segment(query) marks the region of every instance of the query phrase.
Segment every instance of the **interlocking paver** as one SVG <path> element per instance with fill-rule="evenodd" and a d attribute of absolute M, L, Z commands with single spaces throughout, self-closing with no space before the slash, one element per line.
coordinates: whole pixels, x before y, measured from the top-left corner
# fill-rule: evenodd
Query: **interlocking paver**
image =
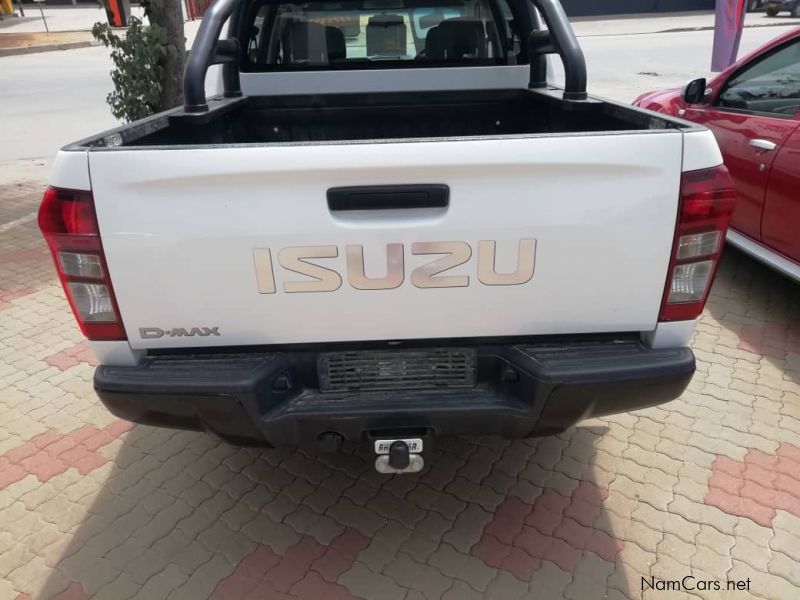
<path fill-rule="evenodd" d="M 499 570 L 495 578 L 489 583 L 484 596 L 485 600 L 517 600 L 522 598 L 529 592 L 529 585 L 519 580 L 511 574 L 505 571 Z"/>
<path fill-rule="evenodd" d="M 468 552 L 473 545 L 479 540 L 486 524 L 492 520 L 492 514 L 486 511 L 483 507 L 476 504 L 469 504 L 457 517 L 451 529 L 444 533 L 442 540 L 451 544 L 457 549 L 462 552 Z"/>
<path fill-rule="evenodd" d="M 414 531 L 408 539 L 400 545 L 400 550 L 410 555 L 415 557 L 419 560 L 427 560 L 437 550 L 441 543 L 441 538 L 434 535 L 430 535 L 422 531 Z"/>
<path fill-rule="evenodd" d="M 98 591 L 93 600 L 126 600 L 139 593 L 139 585 L 127 574 L 123 572 L 113 581 L 107 584 Z"/>
<path fill-rule="evenodd" d="M 386 524 L 386 519 L 379 516 L 376 512 L 369 508 L 360 507 L 354 504 L 348 499 L 342 498 L 327 511 L 327 514 L 343 525 L 355 528 L 366 535 L 371 536 L 381 527 Z"/>
<path fill-rule="evenodd" d="M 800 588 L 800 562 L 796 559 L 787 555 L 782 552 L 774 552 L 772 558 L 768 564 L 768 569 L 769 573 L 778 575 Z"/>
<path fill-rule="evenodd" d="M 613 573 L 615 567 L 614 563 L 603 560 L 596 556 L 589 555 L 580 563 L 575 571 L 571 582 L 564 591 L 564 597 L 573 600 L 588 600 L 592 598 L 605 598 L 608 577 Z"/>
<path fill-rule="evenodd" d="M 626 542 L 631 542 L 649 552 L 656 552 L 657 547 L 663 539 L 664 533 L 655 527 L 660 527 L 660 523 L 655 523 L 651 526 L 635 520 L 631 520 L 624 526 L 624 530 L 620 534 Z"/>
<path fill-rule="evenodd" d="M 0 596 L 129 598 L 189 598 L 396 599 L 545 598 L 660 598 L 657 592 L 641 592 L 641 576 L 680 578 L 690 568 L 697 577 L 753 579 L 748 597 L 791 599 L 800 583 L 800 306 L 795 285 L 729 250 L 694 339 L 699 372 L 682 398 L 664 406 L 590 421 L 553 438 L 512 442 L 492 437 L 439 439 L 431 469 L 419 476 L 384 478 L 371 471 L 368 454 L 352 447 L 332 456 L 307 451 L 233 448 L 202 434 L 136 427 L 113 418 L 94 398 L 91 383 L 93 359 L 72 320 L 41 236 L 32 220 L 0 234 Z M 24 214 L 35 212 L 40 183 L 13 188 L 0 184 L 0 208 L 10 203 Z"/>
<path fill-rule="evenodd" d="M 121 571 L 110 564 L 110 562 L 104 558 L 98 558 L 94 562 L 83 568 L 75 571 L 71 578 L 80 583 L 88 595 L 91 596 L 104 586 L 117 578 Z"/>
<path fill-rule="evenodd" d="M 694 544 L 689 543 L 674 535 L 669 533 L 665 533 L 661 541 L 656 548 L 656 553 L 660 556 L 668 556 L 673 558 L 687 567 L 691 567 L 691 559 L 695 552 L 696 548 Z"/>
<path fill-rule="evenodd" d="M 383 573 L 393 579 L 402 587 L 419 591 L 427 598 L 431 600 L 438 600 L 445 591 L 452 587 L 453 583 L 452 579 L 444 575 L 438 570 L 428 565 L 417 562 L 404 552 L 400 552 L 384 569 Z"/>
<path fill-rule="evenodd" d="M 796 536 L 788 531 L 776 528 L 773 536 L 769 542 L 769 547 L 774 550 L 785 554 L 789 556 L 794 560 L 800 562 L 800 536 Z"/>
<path fill-rule="evenodd" d="M 338 582 L 347 587 L 354 595 L 372 600 L 402 600 L 408 590 L 399 586 L 390 578 L 373 572 L 363 565 L 356 562 L 353 567 L 342 575 Z"/>
<path fill-rule="evenodd" d="M 793 598 L 797 592 L 797 586 L 784 578 L 754 569 L 747 564 L 736 560 L 733 560 L 733 567 L 728 576 L 730 579 L 741 580 L 750 580 L 750 588 L 753 593 L 758 596 L 765 599 L 776 599 Z"/>
<path fill-rule="evenodd" d="M 678 495 L 669 506 L 669 510 L 683 517 L 687 520 L 698 525 L 704 523 L 709 525 L 724 533 L 728 533 L 732 534 L 736 521 L 735 517 L 720 510 L 715 506 L 697 503 L 690 500 L 682 496 Z"/>
<path fill-rule="evenodd" d="M 692 571 L 701 570 L 712 577 L 708 579 L 724 579 L 725 575 L 732 567 L 732 560 L 730 556 L 730 552 L 726 551 L 724 555 L 717 552 L 706 546 L 698 545 L 696 550 L 691 559 Z"/>
<path fill-rule="evenodd" d="M 228 575 L 233 571 L 233 566 L 225 558 L 220 555 L 213 555 L 211 559 L 195 570 L 191 576 L 182 584 L 174 590 L 166 597 L 175 600 L 186 598 L 207 598 L 222 579 Z M 179 575 L 170 572 L 170 582 L 172 577 L 179 578 Z"/>
<path fill-rule="evenodd" d="M 321 543 L 327 545 L 336 537 L 344 531 L 344 527 L 331 517 L 319 514 L 304 506 L 300 506 L 296 511 L 285 518 L 285 523 L 289 525 L 299 533 L 309 535 L 315 538 Z"/>
<path fill-rule="evenodd" d="M 29 590 L 42 597 L 49 597 L 61 591 L 67 587 L 70 582 L 58 573 L 52 573 L 50 568 L 40 556 L 34 556 L 28 563 L 16 569 L 9 574 L 8 578 L 15 588 L 19 590 Z"/>
<path fill-rule="evenodd" d="M 446 575 L 454 579 L 462 580 L 475 590 L 484 591 L 490 581 L 496 577 L 496 569 L 489 566 L 479 559 L 459 552 L 449 544 L 443 543 L 437 551 L 429 557 L 428 563 Z"/>
<path fill-rule="evenodd" d="M 138 592 L 141 597 L 156 600 L 160 600 L 167 597 L 174 590 L 182 585 L 189 578 L 175 564 L 169 564 L 165 569 L 152 576 L 141 588 Z"/>
<path fill-rule="evenodd" d="M 409 528 L 413 528 L 426 517 L 426 512 L 421 508 L 409 500 L 404 498 L 400 498 L 385 490 L 382 490 L 374 496 L 370 502 L 370 506 L 380 515 L 386 518 L 391 518 L 399 521 Z"/>
<path fill-rule="evenodd" d="M 485 597 L 481 592 L 477 592 L 464 582 L 459 581 L 455 581 L 452 587 L 444 593 L 441 600 L 481 600 Z"/>

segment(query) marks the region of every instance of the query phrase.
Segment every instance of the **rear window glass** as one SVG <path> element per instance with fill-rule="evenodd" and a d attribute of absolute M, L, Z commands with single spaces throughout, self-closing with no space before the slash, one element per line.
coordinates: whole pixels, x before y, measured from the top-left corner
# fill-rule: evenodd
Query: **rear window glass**
<path fill-rule="evenodd" d="M 244 71 L 261 71 L 382 68 L 487 64 L 515 64 L 520 44 L 512 35 L 511 12 L 503 0 L 364 0 L 355 2 L 272 2 L 253 5 L 245 32 L 246 46 L 242 65 Z"/>

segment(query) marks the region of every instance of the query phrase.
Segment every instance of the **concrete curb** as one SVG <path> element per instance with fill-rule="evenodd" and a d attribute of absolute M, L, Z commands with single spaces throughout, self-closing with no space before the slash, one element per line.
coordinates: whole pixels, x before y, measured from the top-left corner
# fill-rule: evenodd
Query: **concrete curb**
<path fill-rule="evenodd" d="M 679 33 L 709 31 L 713 31 L 715 27 L 712 25 L 708 26 L 696 26 L 678 27 L 660 30 L 629 32 L 625 33 L 621 32 L 580 33 L 576 32 L 577 38 L 590 37 L 634 36 Z M 769 28 L 772 27 L 796 27 L 799 23 L 779 21 L 774 23 L 764 23 L 745 25 L 743 29 Z"/>
<path fill-rule="evenodd" d="M 56 44 L 41 45 L 13 48 L 0 48 L 0 57 L 45 52 L 82 48 L 97 45 L 90 41 L 79 41 L 77 42 L 72 42 Z"/>
<path fill-rule="evenodd" d="M 656 33 L 677 33 L 697 31 L 705 31 L 714 30 L 714 26 L 702 26 L 698 27 L 687 27 L 668 29 L 659 31 Z M 762 23 L 743 26 L 745 29 L 773 27 L 792 27 L 800 23 L 786 22 L 781 21 L 773 23 Z"/>

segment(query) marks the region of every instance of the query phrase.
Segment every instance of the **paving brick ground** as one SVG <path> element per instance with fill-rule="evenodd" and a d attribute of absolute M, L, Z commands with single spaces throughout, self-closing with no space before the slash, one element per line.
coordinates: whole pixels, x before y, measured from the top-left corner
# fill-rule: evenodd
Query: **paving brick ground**
<path fill-rule="evenodd" d="M 312 451 L 269 451 L 232 448 L 204 435 L 134 426 L 115 419 L 100 406 L 91 390 L 92 359 L 73 321 L 32 218 L 42 184 L 23 181 L 0 187 L 0 598 L 5 598 L 340 599 L 449 600 L 539 598 L 797 598 L 800 581 L 800 288 L 730 249 L 693 343 L 700 369 L 684 397 L 665 406 L 588 422 L 558 437 L 512 442 L 492 437 L 441 439 L 432 469 L 421 476 L 386 478 L 373 473 L 367 457 L 352 447 L 337 456 L 318 456 Z M 688 576 L 697 589 L 687 593 L 642 589 L 642 580 L 676 580 Z M 749 581 L 749 591 L 725 592 L 727 581 Z"/>

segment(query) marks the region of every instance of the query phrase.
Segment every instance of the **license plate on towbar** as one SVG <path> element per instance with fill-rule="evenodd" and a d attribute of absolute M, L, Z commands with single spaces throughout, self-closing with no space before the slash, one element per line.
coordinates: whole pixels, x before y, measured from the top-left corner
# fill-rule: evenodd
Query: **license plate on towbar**
<path fill-rule="evenodd" d="M 382 455 L 389 454 L 391 445 L 395 442 L 400 441 L 404 442 L 408 447 L 409 454 L 420 454 L 423 450 L 423 441 L 419 438 L 410 438 L 408 439 L 389 439 L 375 440 L 374 445 L 374 450 L 377 455 Z"/>

